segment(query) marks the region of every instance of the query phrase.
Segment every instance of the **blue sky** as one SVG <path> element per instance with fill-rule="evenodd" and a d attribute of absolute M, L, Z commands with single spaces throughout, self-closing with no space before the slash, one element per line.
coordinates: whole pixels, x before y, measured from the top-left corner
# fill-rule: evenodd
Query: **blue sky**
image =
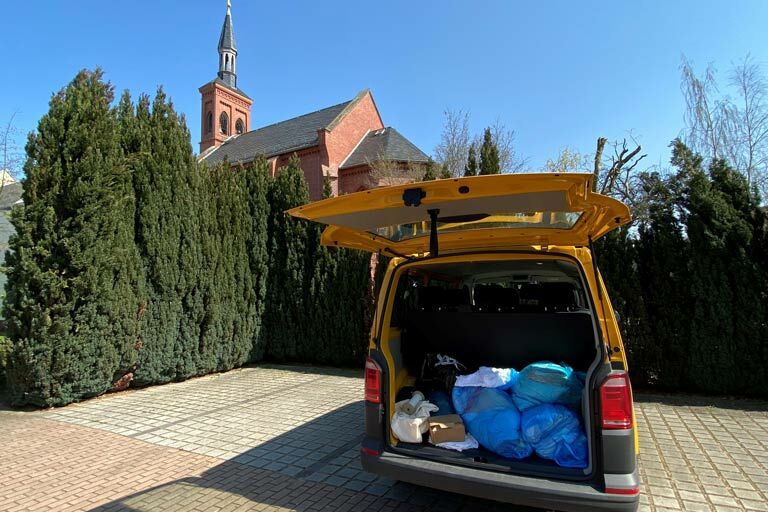
<path fill-rule="evenodd" d="M 517 149 L 536 169 L 566 146 L 584 152 L 592 151 L 597 137 L 621 138 L 631 132 L 641 141 L 650 163 L 667 163 L 669 141 L 680 133 L 683 124 L 679 69 L 683 53 L 701 70 L 711 61 L 725 75 L 732 62 L 739 61 L 749 52 L 768 72 L 768 1 L 712 1 L 636 2 L 389 0 L 385 2 L 233 0 L 234 25 L 239 49 L 238 85 L 254 99 L 252 125 L 256 127 L 345 101 L 365 87 L 371 88 L 386 124 L 394 126 L 429 154 L 439 140 L 445 108 L 469 110 L 474 132 L 498 119 L 517 132 Z M 0 9 L 0 43 L 5 61 L 0 82 L 0 122 L 4 123 L 13 111 L 19 111 L 17 126 L 24 133 L 34 128 L 52 93 L 67 83 L 79 69 L 101 66 L 118 91 L 153 92 L 161 83 L 188 120 L 195 149 L 199 140 L 199 86 L 216 76 L 217 61 L 216 45 L 225 10 L 225 0 L 4 1 Z"/>

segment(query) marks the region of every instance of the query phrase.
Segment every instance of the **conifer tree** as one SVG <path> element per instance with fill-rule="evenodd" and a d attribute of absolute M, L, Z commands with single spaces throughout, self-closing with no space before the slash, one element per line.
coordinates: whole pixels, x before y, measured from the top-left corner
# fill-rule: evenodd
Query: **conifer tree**
<path fill-rule="evenodd" d="M 694 298 L 691 313 L 691 339 L 697 349 L 687 351 L 687 372 L 690 388 L 721 393 L 747 392 L 765 384 L 765 359 L 753 348 L 761 345 L 766 330 L 760 298 L 763 294 L 760 269 L 750 260 L 754 227 L 751 222 L 759 204 L 748 188 L 746 180 L 721 160 L 713 160 L 708 173 L 703 170 L 702 159 L 679 141 L 674 141 L 673 162 L 678 168 L 677 181 L 681 184 L 680 201 L 690 246 L 690 289 Z M 751 353 L 751 357 L 743 358 L 743 353 Z"/>
<path fill-rule="evenodd" d="M 252 167 L 244 171 L 248 195 L 248 201 L 250 220 L 251 224 L 246 234 L 247 247 L 254 299 L 250 314 L 254 319 L 253 333 L 249 361 L 256 361 L 261 357 L 260 348 L 263 344 L 262 332 L 265 309 L 269 268 L 268 239 L 268 232 L 270 216 L 269 191 L 271 180 L 268 161 L 262 156 L 258 156 L 254 161 Z"/>
<path fill-rule="evenodd" d="M 320 245 L 320 237 L 324 227 L 318 224 L 311 224 L 308 228 L 307 268 L 314 269 L 308 276 L 306 304 L 306 317 L 308 324 L 297 348 L 297 357 L 303 361 L 334 365 L 359 366 L 365 352 L 368 330 L 370 326 L 370 312 L 371 302 L 369 294 L 371 273 L 370 255 L 364 252 L 334 247 L 324 247 Z M 331 197 L 330 181 L 326 178 L 323 198 Z"/>
<path fill-rule="evenodd" d="M 430 158 L 425 165 L 425 172 L 422 178 L 422 181 L 429 181 L 437 179 L 435 167 L 435 162 Z"/>
<path fill-rule="evenodd" d="M 691 297 L 689 293 L 689 275 L 687 267 L 689 247 L 676 214 L 677 205 L 676 195 L 669 182 L 657 174 L 644 177 L 644 187 L 649 198 L 649 220 L 639 226 L 636 261 L 638 277 L 646 313 L 647 330 L 652 336 L 643 347 L 642 370 L 650 384 L 669 389 L 679 389 L 685 385 L 685 364 L 686 354 L 689 349 L 690 313 Z"/>
<path fill-rule="evenodd" d="M 483 141 L 480 151 L 479 175 L 499 174 L 501 171 L 499 154 L 497 145 L 493 139 L 491 129 L 487 127 L 484 132 Z"/>
<path fill-rule="evenodd" d="M 184 269 L 179 261 L 182 239 L 190 234 L 183 229 L 186 216 L 195 214 L 184 209 L 185 198 L 191 194 L 185 175 L 196 171 L 187 129 L 159 88 L 153 102 L 144 94 L 139 99 L 134 117 L 128 114 L 129 109 L 120 104 L 120 124 L 123 131 L 123 145 L 127 160 L 133 171 L 133 183 L 137 200 L 135 214 L 136 240 L 141 252 L 147 279 L 147 300 L 136 377 L 136 385 L 164 382 L 196 374 L 195 344 L 188 334 L 188 323 L 195 320 L 187 315 L 183 303 L 185 291 Z"/>
<path fill-rule="evenodd" d="M 648 320 L 638 271 L 636 239 L 631 238 L 629 227 L 623 227 L 608 234 L 598 241 L 596 249 L 601 274 L 605 282 L 621 330 L 625 348 L 631 365 L 633 383 L 637 386 L 651 386 L 657 383 L 658 371 L 658 362 L 654 357 L 652 333 L 648 329 Z M 655 372 L 648 369 L 657 368 Z"/>
<path fill-rule="evenodd" d="M 17 232 L 11 239 L 6 263 L 9 267 L 4 312 L 13 346 L 8 379 L 12 402 L 16 404 L 59 405 L 104 392 L 135 365 L 142 297 L 141 266 L 134 241 L 133 222 L 134 198 L 130 174 L 123 161 L 116 113 L 109 107 L 113 99 L 112 87 L 102 80 L 102 71 L 81 71 L 70 84 L 52 98 L 49 110 L 28 140 L 23 197 L 25 204 L 13 212 L 12 220 Z"/>
<path fill-rule="evenodd" d="M 269 228 L 269 254 L 270 260 L 265 314 L 262 339 L 265 346 L 259 348 L 258 355 L 262 353 L 268 358 L 280 361 L 295 359 L 297 354 L 297 345 L 301 337 L 305 333 L 306 311 L 305 307 L 306 255 L 308 240 L 308 226 L 306 222 L 289 216 L 284 211 L 309 202 L 308 190 L 298 157 L 294 156 L 287 166 L 278 170 L 269 190 L 270 217 Z"/>
<path fill-rule="evenodd" d="M 477 161 L 475 145 L 474 144 L 470 144 L 468 152 L 468 157 L 467 162 L 465 166 L 464 172 L 464 176 L 467 177 L 476 176 L 478 173 L 478 165 Z"/>
<path fill-rule="evenodd" d="M 447 166 L 443 165 L 442 167 L 441 165 L 441 171 L 439 177 L 439 179 L 448 179 L 452 178 L 452 176 Z"/>

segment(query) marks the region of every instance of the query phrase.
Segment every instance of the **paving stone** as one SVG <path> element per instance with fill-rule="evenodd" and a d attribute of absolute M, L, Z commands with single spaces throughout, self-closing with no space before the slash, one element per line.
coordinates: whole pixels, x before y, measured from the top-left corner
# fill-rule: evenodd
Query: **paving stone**
<path fill-rule="evenodd" d="M 712 511 L 712 507 L 706 503 L 686 501 L 684 499 L 683 504 L 683 510 L 690 512 L 708 512 Z"/>
<path fill-rule="evenodd" d="M 66 503 L 74 509 L 107 510 L 289 510 L 378 510 L 439 511 L 510 510 L 496 503 L 395 482 L 362 471 L 358 454 L 360 436 L 363 430 L 362 380 L 360 371 L 266 365 L 183 382 L 104 396 L 60 409 L 27 413 L 0 412 L 0 458 L 5 466 L 0 474 L 0 506 L 3 510 L 52 509 Z M 766 510 L 766 496 L 762 491 L 768 488 L 768 403 L 731 401 L 719 398 L 638 394 L 636 408 L 641 446 L 639 469 L 643 484 L 639 510 Z M 50 503 L 28 499 L 31 490 L 44 488 Z"/>

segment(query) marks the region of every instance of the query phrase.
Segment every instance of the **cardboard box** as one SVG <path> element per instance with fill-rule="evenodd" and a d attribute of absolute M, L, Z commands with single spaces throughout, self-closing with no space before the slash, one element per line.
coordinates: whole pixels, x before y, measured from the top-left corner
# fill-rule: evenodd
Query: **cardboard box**
<path fill-rule="evenodd" d="M 430 443 L 437 444 L 447 442 L 464 442 L 466 434 L 465 428 L 459 415 L 453 414 L 451 415 L 435 416 L 429 418 L 429 423 Z"/>

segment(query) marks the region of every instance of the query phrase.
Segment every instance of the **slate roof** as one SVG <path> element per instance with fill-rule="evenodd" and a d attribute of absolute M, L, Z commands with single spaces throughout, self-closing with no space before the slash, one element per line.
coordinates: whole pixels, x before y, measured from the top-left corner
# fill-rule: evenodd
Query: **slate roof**
<path fill-rule="evenodd" d="M 217 163 L 222 161 L 226 158 L 231 164 L 250 162 L 257 155 L 262 154 L 268 158 L 274 156 L 318 145 L 318 130 L 328 127 L 354 99 L 337 105 L 254 130 L 227 140 L 214 151 L 203 158 L 210 163 Z"/>
<path fill-rule="evenodd" d="M 219 50 L 226 49 L 232 49 L 236 51 L 236 45 L 230 10 L 229 6 L 228 6 L 218 45 Z"/>
<path fill-rule="evenodd" d="M 428 162 L 428 156 L 391 126 L 384 129 L 369 132 L 353 152 L 341 166 L 342 169 L 348 168 L 380 160 L 388 160 L 404 162 Z"/>
<path fill-rule="evenodd" d="M 210 84 L 215 83 L 219 84 L 234 91 L 248 99 L 251 99 L 247 94 L 235 86 L 232 85 L 219 77 L 218 77 L 213 80 L 207 83 L 200 87 L 200 89 L 204 88 Z"/>
<path fill-rule="evenodd" d="M 11 183 L 6 183 L 0 192 L 0 210 L 4 210 L 12 208 L 22 197 L 23 187 L 21 182 L 13 182 Z"/>

